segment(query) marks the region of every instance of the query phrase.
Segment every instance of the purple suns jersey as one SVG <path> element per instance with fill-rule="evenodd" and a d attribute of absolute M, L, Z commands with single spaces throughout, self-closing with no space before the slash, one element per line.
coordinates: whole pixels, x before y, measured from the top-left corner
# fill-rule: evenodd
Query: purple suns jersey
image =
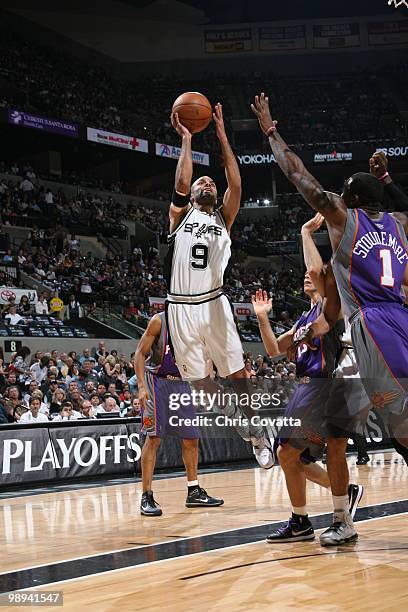
<path fill-rule="evenodd" d="M 402 289 L 403 280 L 408 260 L 408 243 L 402 225 L 387 212 L 380 213 L 376 219 L 371 218 L 361 209 L 348 209 L 345 229 L 343 237 L 337 250 L 332 259 L 333 269 L 342 303 L 344 313 L 349 317 L 358 310 L 383 303 L 403 304 L 405 300 Z"/>
<path fill-rule="evenodd" d="M 321 341 L 318 337 L 313 342 L 318 349 L 314 351 L 305 345 L 300 346 L 297 350 L 295 359 L 296 363 L 296 375 L 299 377 L 309 376 L 307 377 L 323 377 L 327 375 L 324 372 L 324 358 Z M 297 338 L 307 325 L 313 323 L 321 313 L 322 309 L 322 302 L 317 302 L 308 312 L 304 312 L 296 323 L 295 328 L 294 340 L 298 339 Z"/>
<path fill-rule="evenodd" d="M 181 378 L 180 373 L 173 359 L 168 341 L 168 333 L 165 316 L 165 313 L 158 313 L 161 320 L 161 330 L 159 338 L 153 343 L 150 356 L 147 357 L 145 365 L 145 370 L 159 377 L 165 378 L 169 376 Z"/>

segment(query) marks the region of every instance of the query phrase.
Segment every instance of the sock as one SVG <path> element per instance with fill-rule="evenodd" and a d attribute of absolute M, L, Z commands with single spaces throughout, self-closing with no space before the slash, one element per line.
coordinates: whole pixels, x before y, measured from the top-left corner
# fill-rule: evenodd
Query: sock
<path fill-rule="evenodd" d="M 345 514 L 349 513 L 349 502 L 348 495 L 338 496 L 332 495 L 333 504 L 333 508 L 335 513 L 345 513 Z"/>
<path fill-rule="evenodd" d="M 195 481 L 187 481 L 188 494 L 191 494 L 192 492 L 193 491 L 199 487 L 198 480 L 193 480 Z"/>
<path fill-rule="evenodd" d="M 307 513 L 306 506 L 298 507 L 293 506 L 292 508 L 293 514 L 297 516 L 298 517 L 304 518 L 307 517 Z"/>

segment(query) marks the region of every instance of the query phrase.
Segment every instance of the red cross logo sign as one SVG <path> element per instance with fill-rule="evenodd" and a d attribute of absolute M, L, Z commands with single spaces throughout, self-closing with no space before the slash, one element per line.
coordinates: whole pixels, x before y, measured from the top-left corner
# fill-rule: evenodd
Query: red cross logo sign
<path fill-rule="evenodd" d="M 137 138 L 133 137 L 130 143 L 132 147 L 132 149 L 134 149 L 138 148 L 140 144 Z"/>

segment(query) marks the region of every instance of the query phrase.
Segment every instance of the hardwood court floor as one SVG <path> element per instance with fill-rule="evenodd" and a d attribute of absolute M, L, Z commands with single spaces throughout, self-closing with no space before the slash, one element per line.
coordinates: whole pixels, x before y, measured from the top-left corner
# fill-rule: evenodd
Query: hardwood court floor
<path fill-rule="evenodd" d="M 357 516 L 360 538 L 358 544 L 323 550 L 317 542 L 269 545 L 263 541 L 270 530 L 268 524 L 286 520 L 290 511 L 281 468 L 265 471 L 254 469 L 207 474 L 199 480 L 210 493 L 224 497 L 225 506 L 210 510 L 184 508 L 185 480 L 181 478 L 158 480 L 154 487 L 156 499 L 163 505 L 164 517 L 146 519 L 139 515 L 140 483 L 59 492 L 0 500 L 0 591 L 31 587 L 38 583 L 40 590 L 64 590 L 64 610 L 157 610 L 165 606 L 168 610 L 291 610 L 295 609 L 327 611 L 348 610 L 408 610 L 408 544 L 407 517 L 408 503 L 395 500 L 407 500 L 408 469 L 396 453 L 372 454 L 371 466 L 356 468 L 354 456 L 350 460 L 352 481 L 365 484 L 366 492 Z M 308 489 L 310 513 L 317 527 L 324 527 L 330 520 L 330 493 L 311 483 Z"/>

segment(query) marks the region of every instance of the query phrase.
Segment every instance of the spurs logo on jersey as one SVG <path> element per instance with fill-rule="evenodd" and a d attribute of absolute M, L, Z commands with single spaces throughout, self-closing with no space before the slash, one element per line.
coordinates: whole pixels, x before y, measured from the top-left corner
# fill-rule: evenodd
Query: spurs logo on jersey
<path fill-rule="evenodd" d="M 168 238 L 169 250 L 166 260 L 166 272 L 169 294 L 180 296 L 196 296 L 211 292 L 222 287 L 224 273 L 231 254 L 231 241 L 221 214 L 217 210 L 212 216 L 192 207 L 179 226 Z"/>

